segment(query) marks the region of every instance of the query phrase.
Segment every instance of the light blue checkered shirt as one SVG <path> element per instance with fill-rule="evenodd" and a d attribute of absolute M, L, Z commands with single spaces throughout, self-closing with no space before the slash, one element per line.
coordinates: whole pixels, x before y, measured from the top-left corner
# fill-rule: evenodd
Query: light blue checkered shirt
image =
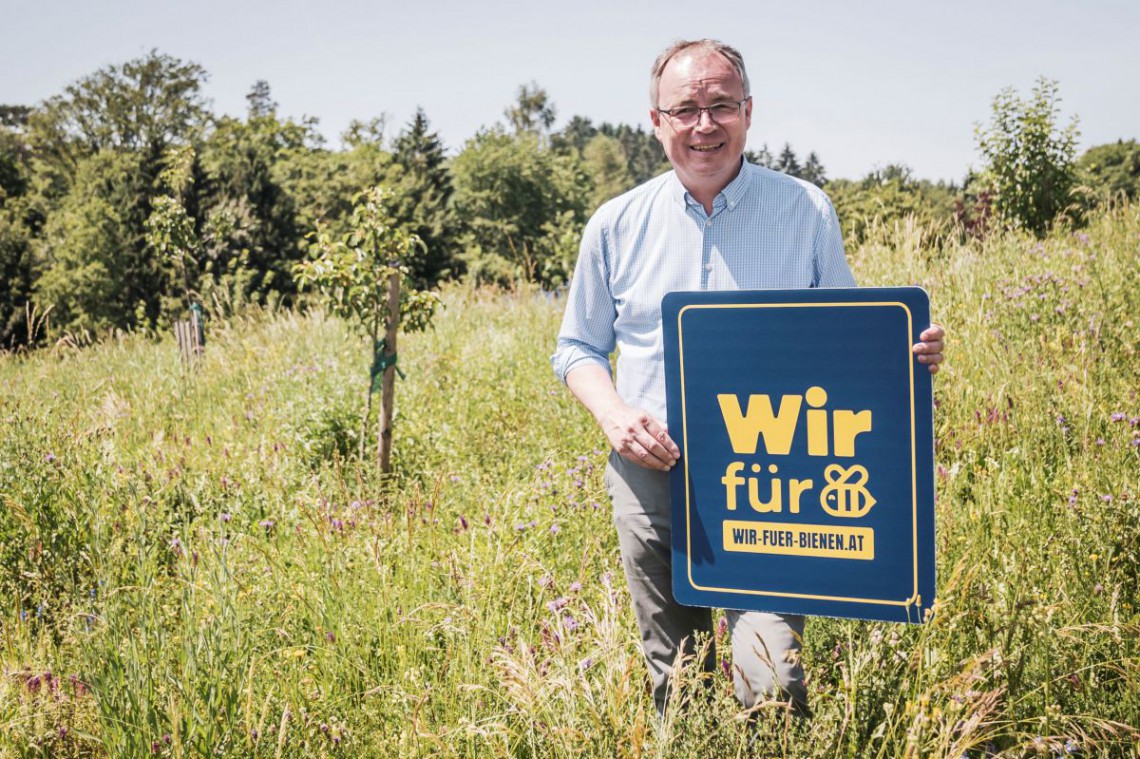
<path fill-rule="evenodd" d="M 552 365 L 562 382 L 573 369 L 591 362 L 610 370 L 609 354 L 618 349 L 616 389 L 621 399 L 667 423 L 660 304 L 666 292 L 687 291 L 855 286 L 845 259 L 840 230 L 832 204 L 821 190 L 806 182 L 745 162 L 738 176 L 715 198 L 711 216 L 689 194 L 672 171 L 603 204 L 586 226 Z"/>

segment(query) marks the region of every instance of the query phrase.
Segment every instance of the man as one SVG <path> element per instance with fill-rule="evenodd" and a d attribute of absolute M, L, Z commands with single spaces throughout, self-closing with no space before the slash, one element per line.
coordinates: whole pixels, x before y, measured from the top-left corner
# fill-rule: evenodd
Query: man
<path fill-rule="evenodd" d="M 811 184 L 742 161 L 753 106 L 742 58 L 735 49 L 714 40 L 675 43 L 659 56 L 652 69 L 650 118 L 673 170 L 601 206 L 586 228 L 552 365 L 574 395 L 592 414 L 614 448 L 604 477 L 613 503 L 623 562 L 651 676 L 656 707 L 663 714 L 669 695 L 671 670 L 679 654 L 692 653 L 694 636 L 712 632 L 710 610 L 683 606 L 674 601 L 671 584 L 669 471 L 681 453 L 667 430 L 660 300 L 669 291 L 854 286 L 834 210 L 824 193 Z M 804 621 L 801 616 L 727 610 L 733 652 L 735 693 L 747 708 L 777 691 L 798 705 L 807 706 L 800 655 Z M 941 361 L 943 330 L 935 325 L 923 332 L 913 351 L 933 374 Z M 608 355 L 619 347 L 616 389 L 611 379 Z"/>

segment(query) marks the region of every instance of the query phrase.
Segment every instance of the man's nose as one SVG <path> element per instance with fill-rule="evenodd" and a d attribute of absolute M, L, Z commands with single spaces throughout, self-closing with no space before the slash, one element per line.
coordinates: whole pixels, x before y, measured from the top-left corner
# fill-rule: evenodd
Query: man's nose
<path fill-rule="evenodd" d="M 706 109 L 703 109 L 698 112 L 698 118 L 695 127 L 698 129 L 711 130 L 717 128 L 718 125 L 713 118 L 710 110 Z"/>

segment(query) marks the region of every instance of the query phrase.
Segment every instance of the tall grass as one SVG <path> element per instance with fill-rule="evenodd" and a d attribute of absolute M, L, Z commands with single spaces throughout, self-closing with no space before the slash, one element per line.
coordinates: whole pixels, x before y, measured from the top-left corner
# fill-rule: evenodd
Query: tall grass
<path fill-rule="evenodd" d="M 0 756 L 956 756 L 1140 755 L 1140 439 L 1136 323 L 1140 310 L 1140 208 L 1124 207 L 1099 217 L 1080 235 L 1061 231 L 1040 242 L 1008 235 L 979 244 L 932 247 L 914 225 L 878 229 L 850 259 L 861 284 L 922 284 L 950 335 L 949 360 L 937 381 L 939 603 L 934 621 L 922 627 L 810 619 L 805 652 L 814 719 L 793 721 L 775 704 L 743 715 L 723 671 L 702 677 L 691 664 L 679 672 L 679 705 L 661 725 L 655 717 L 600 477 L 604 440 L 548 370 L 562 303 L 537 295 L 451 289 L 435 331 L 402 339 L 394 477 L 384 483 L 354 457 L 368 361 L 366 346 L 341 323 L 318 314 L 262 313 L 209 324 L 207 353 L 196 372 L 182 368 L 173 341 L 126 336 L 94 347 L 0 358 Z"/>

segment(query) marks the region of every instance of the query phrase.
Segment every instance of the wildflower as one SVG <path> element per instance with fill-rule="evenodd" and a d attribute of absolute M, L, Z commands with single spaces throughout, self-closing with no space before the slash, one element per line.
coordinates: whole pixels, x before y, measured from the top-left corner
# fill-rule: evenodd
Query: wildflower
<path fill-rule="evenodd" d="M 721 668 L 723 673 L 727 679 L 733 679 L 732 671 L 732 667 L 730 661 L 726 658 L 722 658 L 721 663 Z"/>
<path fill-rule="evenodd" d="M 53 453 L 49 452 L 44 457 L 45 462 L 50 463 L 57 461 L 57 457 Z"/>
<path fill-rule="evenodd" d="M 556 523 L 551 526 L 549 531 L 553 534 L 558 534 L 561 530 L 560 526 Z"/>
<path fill-rule="evenodd" d="M 461 477 L 457 475 L 452 475 L 450 478 L 451 482 L 456 483 L 462 482 L 461 481 Z"/>
<path fill-rule="evenodd" d="M 151 755 L 157 755 L 161 752 L 161 747 L 160 742 L 156 740 L 151 742 Z"/>
<path fill-rule="evenodd" d="M 593 662 L 592 658 L 588 657 L 579 662 L 579 669 L 584 672 L 593 666 Z"/>
<path fill-rule="evenodd" d="M 467 530 L 469 526 L 466 518 L 461 514 L 459 519 L 462 530 Z"/>
<path fill-rule="evenodd" d="M 582 588 L 581 582 L 576 581 L 571 583 L 569 587 L 569 591 L 575 593 L 580 592 Z"/>
<path fill-rule="evenodd" d="M 564 620 L 564 624 L 567 631 L 573 632 L 579 629 L 580 625 L 579 623 L 573 615 L 567 615 Z"/>
<path fill-rule="evenodd" d="M 565 597 L 560 597 L 551 601 L 546 604 L 547 609 L 553 613 L 555 613 L 569 604 L 569 599 Z"/>
<path fill-rule="evenodd" d="M 1105 440 L 1102 438 L 1098 438 L 1095 443 L 1097 446 L 1101 446 L 1105 445 Z"/>
<path fill-rule="evenodd" d="M 547 589 L 553 587 L 554 583 L 554 579 L 551 574 L 546 574 L 539 578 L 539 583 L 540 587 Z"/>
<path fill-rule="evenodd" d="M 180 555 L 182 551 L 182 545 L 180 539 L 176 536 L 171 539 L 170 543 L 170 547 L 172 551 L 176 554 Z"/>
<path fill-rule="evenodd" d="M 61 740 L 65 739 L 68 733 L 68 729 L 64 726 L 60 726 L 58 729 L 58 733 Z"/>
<path fill-rule="evenodd" d="M 223 512 L 219 515 L 219 519 L 224 523 L 231 522 L 232 516 L 229 512 Z"/>
<path fill-rule="evenodd" d="M 270 531 L 274 527 L 275 523 L 274 520 L 266 519 L 259 522 L 259 526 L 266 530 L 266 532 Z"/>
<path fill-rule="evenodd" d="M 1101 495 L 1101 500 L 1106 503 L 1110 503 L 1113 499 L 1112 495 L 1108 494 L 1103 494 L 1105 495 Z"/>
<path fill-rule="evenodd" d="M 1112 422 L 1118 422 L 1123 421 L 1127 418 L 1125 413 L 1121 412 L 1116 412 L 1112 414 L 1110 418 Z"/>
<path fill-rule="evenodd" d="M 325 636 L 327 641 L 331 643 L 336 643 L 336 634 L 332 631 L 328 631 Z"/>

